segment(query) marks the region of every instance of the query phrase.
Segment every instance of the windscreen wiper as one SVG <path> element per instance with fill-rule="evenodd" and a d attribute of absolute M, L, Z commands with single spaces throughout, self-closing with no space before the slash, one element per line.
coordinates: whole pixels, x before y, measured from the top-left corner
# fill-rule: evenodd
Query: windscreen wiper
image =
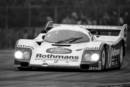
<path fill-rule="evenodd" d="M 63 43 L 70 42 L 70 43 L 80 39 L 84 37 L 73 37 L 65 40 L 62 40 L 55 43 Z"/>

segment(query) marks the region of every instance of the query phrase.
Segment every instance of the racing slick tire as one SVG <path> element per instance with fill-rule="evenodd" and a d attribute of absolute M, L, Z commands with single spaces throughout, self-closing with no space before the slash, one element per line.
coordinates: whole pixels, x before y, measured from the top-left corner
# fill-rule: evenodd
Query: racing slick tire
<path fill-rule="evenodd" d="M 22 71 L 27 69 L 23 67 L 17 67 L 17 70 Z"/>
<path fill-rule="evenodd" d="M 107 61 L 106 63 L 107 56 L 107 52 L 105 47 L 104 47 L 101 52 L 101 68 L 102 72 L 104 70 L 106 70 L 106 65 Z"/>
<path fill-rule="evenodd" d="M 20 66 L 15 67 L 18 68 L 16 69 L 21 71 L 25 70 L 29 70 L 31 68 L 29 66 L 25 64 L 25 66 L 23 62 L 23 65 L 21 62 Z"/>
<path fill-rule="evenodd" d="M 28 67 L 20 66 L 15 68 L 20 71 L 25 71 L 31 69 Z"/>
<path fill-rule="evenodd" d="M 120 52 L 118 62 L 118 67 L 116 68 L 120 69 L 121 69 L 121 68 L 123 64 L 124 59 L 123 50 L 123 46 L 120 47 Z"/>

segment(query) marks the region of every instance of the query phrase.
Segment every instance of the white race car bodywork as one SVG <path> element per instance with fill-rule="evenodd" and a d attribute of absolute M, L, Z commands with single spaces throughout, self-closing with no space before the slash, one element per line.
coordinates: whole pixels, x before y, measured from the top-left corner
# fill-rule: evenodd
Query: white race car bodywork
<path fill-rule="evenodd" d="M 25 39 L 21 39 L 17 41 L 15 52 L 14 54 L 17 55 L 17 51 L 21 51 L 22 57 L 18 58 L 20 57 L 15 56 L 15 65 L 17 65 L 21 67 L 39 66 L 40 67 L 57 67 L 55 68 L 62 67 L 67 67 L 83 69 L 92 70 L 101 70 L 109 68 L 111 68 L 114 66 L 116 66 L 117 62 L 116 60 L 120 60 L 116 56 L 120 54 L 120 44 L 123 45 L 123 51 L 126 45 L 125 40 L 126 42 L 126 36 L 124 35 L 126 27 L 126 25 L 118 27 L 96 26 L 97 27 L 90 25 L 86 26 L 82 26 L 76 25 L 77 26 L 71 25 L 59 25 L 61 26 L 55 25 L 55 27 L 50 30 L 47 34 L 42 34 L 44 33 L 39 34 L 35 39 L 31 40 Z M 69 30 L 75 32 L 79 32 L 83 33 L 88 36 L 89 40 L 90 38 L 89 42 L 77 43 L 64 43 L 60 44 L 48 42 L 46 41 L 42 38 L 43 36 L 48 37 L 49 32 L 53 32 L 53 31 L 57 32 L 62 30 Z M 90 29 L 88 28 L 93 29 L 101 29 L 106 30 L 104 29 L 110 30 L 114 29 L 115 30 L 121 30 L 117 36 L 98 35 L 93 35 L 95 34 L 90 33 L 90 31 L 85 29 Z M 105 61 L 101 60 L 104 58 L 102 58 L 103 50 L 105 50 Z M 114 57 L 116 62 L 112 62 L 113 58 L 114 59 Z M 102 62 L 106 63 L 105 64 L 104 66 Z M 124 41 L 124 43 L 120 42 L 123 41 Z M 84 67 L 85 64 L 85 69 Z M 83 64 L 83 68 L 82 67 Z"/>

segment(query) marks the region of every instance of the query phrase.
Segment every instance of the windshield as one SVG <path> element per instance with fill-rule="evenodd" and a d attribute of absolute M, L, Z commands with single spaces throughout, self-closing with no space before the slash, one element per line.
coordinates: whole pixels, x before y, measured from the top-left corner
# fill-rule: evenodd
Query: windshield
<path fill-rule="evenodd" d="M 56 31 L 48 32 L 44 40 L 48 42 L 55 43 L 76 43 L 89 42 L 89 37 L 85 34 L 81 32 L 69 30 L 58 30 Z"/>

